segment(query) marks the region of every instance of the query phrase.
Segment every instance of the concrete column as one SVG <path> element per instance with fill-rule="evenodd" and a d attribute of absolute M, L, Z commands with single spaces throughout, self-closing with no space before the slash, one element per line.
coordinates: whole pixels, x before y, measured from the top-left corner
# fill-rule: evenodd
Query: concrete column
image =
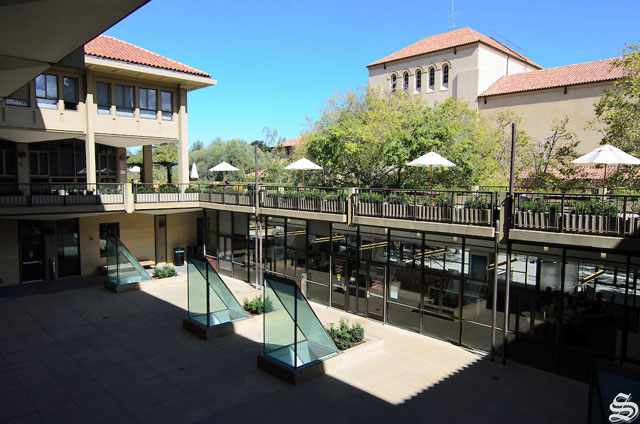
<path fill-rule="evenodd" d="M 121 184 L 127 182 L 126 153 L 126 148 L 116 148 L 116 164 L 115 168 L 116 174 L 116 183 Z"/>
<path fill-rule="evenodd" d="M 188 144 L 188 131 L 187 108 L 187 90 L 180 88 L 179 105 L 179 111 L 178 115 L 179 123 L 178 148 L 178 184 L 189 184 L 189 167 Z"/>
<path fill-rule="evenodd" d="M 85 142 L 85 151 L 86 173 L 87 184 L 96 184 L 96 154 L 95 143 L 94 122 L 94 118 L 97 113 L 97 109 L 94 101 L 95 81 L 93 76 L 91 73 L 87 73 L 87 91 L 85 103 L 86 119 Z"/>
<path fill-rule="evenodd" d="M 152 149 L 152 145 L 144 145 L 143 148 L 143 169 L 142 182 L 145 184 L 153 184 L 153 166 Z"/>

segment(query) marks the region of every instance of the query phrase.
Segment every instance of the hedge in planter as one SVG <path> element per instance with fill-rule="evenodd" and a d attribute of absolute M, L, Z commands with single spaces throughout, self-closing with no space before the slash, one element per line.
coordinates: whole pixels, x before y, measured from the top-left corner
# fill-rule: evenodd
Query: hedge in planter
<path fill-rule="evenodd" d="M 170 265 L 165 265 L 167 266 L 158 266 L 154 267 L 153 273 L 152 276 L 159 279 L 172 277 L 177 276 L 177 272 L 174 267 Z"/>
<path fill-rule="evenodd" d="M 345 350 L 351 348 L 354 343 L 358 344 L 363 342 L 365 334 L 365 330 L 360 323 L 355 323 L 350 326 L 348 321 L 342 318 L 339 322 L 337 327 L 332 323 L 325 327 L 325 330 L 339 350 Z"/>
<path fill-rule="evenodd" d="M 271 299 L 267 298 L 263 300 L 262 296 L 256 296 L 254 299 L 250 300 L 247 298 L 243 298 L 243 308 L 252 314 L 257 315 L 261 314 L 265 312 L 270 312 L 272 309 L 272 303 Z"/>

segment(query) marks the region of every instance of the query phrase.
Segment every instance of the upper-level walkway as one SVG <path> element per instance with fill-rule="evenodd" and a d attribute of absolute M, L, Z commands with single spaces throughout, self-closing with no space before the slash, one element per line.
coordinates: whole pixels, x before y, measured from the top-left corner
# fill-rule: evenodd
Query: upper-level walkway
<path fill-rule="evenodd" d="M 0 291 L 0 422 L 94 423 L 109 422 L 232 423 L 245 422 L 251 417 L 266 423 L 387 423 L 391 422 L 484 423 L 582 423 L 586 420 L 588 388 L 586 384 L 511 363 L 504 367 L 479 355 L 440 341 L 351 316 L 365 326 L 368 336 L 384 340 L 383 350 L 371 355 L 357 357 L 323 376 L 292 386 L 256 368 L 256 355 L 261 349 L 262 334 L 260 318 L 253 318 L 254 323 L 233 335 L 205 341 L 182 329 L 187 297 L 185 283 L 114 295 L 99 284 L 63 291 L 7 297 Z M 227 278 L 227 283 L 238 298 L 255 296 L 257 292 L 246 284 Z M 317 305 L 312 305 L 324 324 L 349 315 Z"/>

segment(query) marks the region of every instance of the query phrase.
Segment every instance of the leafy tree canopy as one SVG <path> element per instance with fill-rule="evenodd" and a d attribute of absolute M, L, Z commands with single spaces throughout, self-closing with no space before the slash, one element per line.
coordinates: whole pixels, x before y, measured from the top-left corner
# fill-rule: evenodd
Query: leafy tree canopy
<path fill-rule="evenodd" d="M 331 98 L 317 120 L 303 137 L 304 146 L 297 155 L 303 155 L 324 167 L 322 172 L 309 173 L 307 178 L 310 184 L 375 187 L 425 187 L 429 178 L 428 170 L 406 166 L 408 162 L 430 151 L 435 151 L 456 164 L 455 168 L 433 168 L 434 186 L 459 187 L 473 185 L 493 175 L 499 169 L 495 156 L 497 147 L 496 132 L 490 124 L 464 102 L 450 99 L 430 107 L 420 98 L 401 92 L 390 94 L 373 89 L 366 89 L 356 92 L 348 92 Z"/>

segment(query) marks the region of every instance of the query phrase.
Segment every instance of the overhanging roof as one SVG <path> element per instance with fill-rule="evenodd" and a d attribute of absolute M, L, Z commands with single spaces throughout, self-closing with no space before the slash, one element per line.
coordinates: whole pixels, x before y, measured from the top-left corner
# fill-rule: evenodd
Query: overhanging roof
<path fill-rule="evenodd" d="M 37 0 L 0 0 L 0 25 L 3 35 L 0 45 L 0 97 L 6 97 L 47 69 L 53 64 L 60 62 L 64 58 L 149 1 L 150 0 Z"/>

